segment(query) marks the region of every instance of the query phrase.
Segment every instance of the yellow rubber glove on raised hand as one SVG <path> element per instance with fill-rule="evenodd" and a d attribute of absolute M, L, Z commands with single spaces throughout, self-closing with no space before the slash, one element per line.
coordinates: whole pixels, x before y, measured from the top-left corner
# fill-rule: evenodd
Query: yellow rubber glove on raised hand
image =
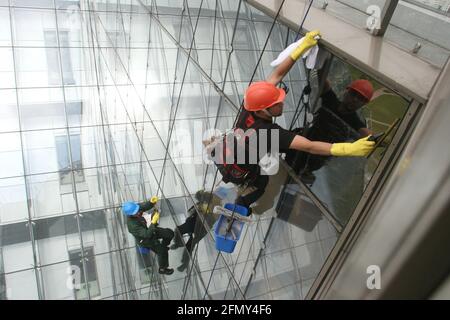
<path fill-rule="evenodd" d="M 159 199 L 158 198 L 157 196 L 153 196 L 150 201 L 153 205 L 154 204 L 157 203 Z"/>
<path fill-rule="evenodd" d="M 317 44 L 318 39 L 320 39 L 321 35 L 319 30 L 313 30 L 313 31 L 306 33 L 305 38 L 297 48 L 291 53 L 290 57 L 295 61 L 299 59 L 307 50 L 311 48 Z"/>
<path fill-rule="evenodd" d="M 158 224 L 160 216 L 160 213 L 157 211 L 156 210 L 153 214 L 153 216 L 151 222 L 151 223 L 155 225 Z"/>
<path fill-rule="evenodd" d="M 365 156 L 369 154 L 373 150 L 375 143 L 374 141 L 368 141 L 369 136 L 358 140 L 352 143 L 333 143 L 330 151 L 332 156 Z"/>

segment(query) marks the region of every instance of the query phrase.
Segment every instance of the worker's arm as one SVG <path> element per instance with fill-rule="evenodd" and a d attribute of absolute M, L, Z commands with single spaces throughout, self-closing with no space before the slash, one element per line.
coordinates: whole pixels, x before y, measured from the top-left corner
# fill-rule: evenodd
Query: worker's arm
<path fill-rule="evenodd" d="M 270 75 L 266 80 L 266 81 L 276 85 L 280 82 L 289 71 L 295 63 L 295 62 L 291 57 L 287 57 L 281 64 L 276 67 L 276 68 Z"/>
<path fill-rule="evenodd" d="M 296 135 L 288 149 L 293 149 L 295 150 L 302 151 L 313 154 L 322 155 L 328 156 L 332 154 L 330 152 L 332 145 L 332 144 L 324 142 L 314 141 L 312 141 L 302 136 L 298 135 Z"/>
<path fill-rule="evenodd" d="M 283 62 L 279 65 L 277 67 L 270 75 L 266 80 L 266 81 L 276 85 L 280 82 L 289 71 L 297 60 L 308 50 L 317 44 L 318 38 L 320 37 L 320 33 L 317 29 L 313 31 L 309 32 L 305 35 L 305 39 L 302 42 L 290 55 L 290 56 L 283 60 Z"/>
<path fill-rule="evenodd" d="M 130 233 L 139 238 L 152 238 L 154 234 L 155 230 L 155 225 L 153 224 L 149 224 L 151 225 L 147 228 L 144 224 L 142 224 L 137 221 L 132 221 L 134 222 L 129 223 L 128 228 Z"/>
<path fill-rule="evenodd" d="M 139 207 L 141 212 L 145 212 L 151 209 L 156 205 L 150 201 L 144 201 L 146 202 L 139 203 Z"/>
<path fill-rule="evenodd" d="M 372 135 L 374 133 L 371 130 L 365 127 L 358 129 L 358 131 L 361 137 L 364 137 Z"/>
<path fill-rule="evenodd" d="M 337 156 L 365 156 L 369 154 L 372 150 L 374 146 L 375 142 L 371 141 L 367 141 L 368 137 L 363 138 L 356 141 L 352 143 L 336 143 L 332 144 L 324 142 L 316 141 L 312 141 L 300 135 L 296 135 L 288 148 L 291 149 L 307 152 L 312 154 L 328 156 L 330 155 Z"/>

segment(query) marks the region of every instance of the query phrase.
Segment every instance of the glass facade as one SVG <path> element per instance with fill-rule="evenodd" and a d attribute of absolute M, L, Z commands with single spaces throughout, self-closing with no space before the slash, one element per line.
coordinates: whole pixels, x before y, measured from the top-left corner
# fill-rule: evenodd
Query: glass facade
<path fill-rule="evenodd" d="M 230 129 L 239 110 L 245 89 L 251 81 L 265 79 L 271 72 L 270 62 L 296 38 L 296 33 L 242 1 L 112 0 L 0 0 L 0 298 L 5 299 L 298 299 L 304 298 L 376 170 L 385 149 L 381 149 L 368 159 L 331 159 L 313 171 L 314 180 L 307 182 L 299 174 L 302 167 L 282 168 L 271 179 L 266 193 L 255 208 L 254 222 L 245 225 L 241 238 L 231 255 L 216 250 L 212 229 L 189 255 L 189 267 L 170 276 L 158 275 L 154 252 L 142 253 L 127 229 L 120 207 L 126 200 L 143 201 L 158 193 L 162 199 L 160 225 L 173 229 L 185 221 L 188 209 L 194 205 L 193 195 L 200 189 L 212 190 L 219 181 L 215 167 L 203 161 L 202 135 L 207 129 Z M 302 63 L 297 63 L 284 80 L 290 88 L 283 115 L 275 121 L 285 128 L 308 128 L 313 111 L 322 104 L 319 98 L 320 76 L 311 71 L 311 109 L 299 108 L 308 73 Z M 386 131 L 396 118 L 403 118 L 410 102 L 373 80 L 377 95 L 361 114 L 371 131 Z M 368 77 L 346 63 L 330 55 L 328 78 L 339 97 L 351 80 Z M 181 261 L 184 248 L 169 251 L 170 265 L 176 267 Z M 356 134 L 344 125 L 345 139 L 353 139 Z"/>

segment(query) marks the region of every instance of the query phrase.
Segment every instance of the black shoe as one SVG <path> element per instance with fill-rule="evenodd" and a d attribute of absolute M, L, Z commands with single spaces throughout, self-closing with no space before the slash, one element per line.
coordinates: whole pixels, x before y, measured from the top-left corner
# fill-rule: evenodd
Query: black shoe
<path fill-rule="evenodd" d="M 181 264 L 181 265 L 177 267 L 177 269 L 179 272 L 183 272 L 187 267 L 187 264 Z"/>
<path fill-rule="evenodd" d="M 159 272 L 160 274 L 171 275 L 174 271 L 174 269 L 170 268 L 159 268 Z"/>

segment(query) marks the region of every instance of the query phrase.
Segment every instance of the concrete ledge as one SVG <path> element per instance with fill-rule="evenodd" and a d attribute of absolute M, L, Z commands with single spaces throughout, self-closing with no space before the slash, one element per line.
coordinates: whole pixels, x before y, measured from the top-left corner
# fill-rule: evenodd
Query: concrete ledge
<path fill-rule="evenodd" d="M 325 11 L 312 7 L 303 27 L 304 32 L 315 29 L 320 29 L 323 36 L 321 44 L 338 57 L 349 62 L 403 96 L 411 97 L 423 103 L 427 101 L 429 97 L 434 84 L 440 72 L 440 69 L 389 43 L 381 37 L 375 37 L 363 29 L 359 28 L 330 15 Z M 279 20 L 295 30 L 297 30 L 304 10 L 304 1 L 285 1 L 284 6 L 281 11 Z M 282 1 L 278 0 L 247 0 L 247 2 L 270 16 L 275 16 Z"/>

